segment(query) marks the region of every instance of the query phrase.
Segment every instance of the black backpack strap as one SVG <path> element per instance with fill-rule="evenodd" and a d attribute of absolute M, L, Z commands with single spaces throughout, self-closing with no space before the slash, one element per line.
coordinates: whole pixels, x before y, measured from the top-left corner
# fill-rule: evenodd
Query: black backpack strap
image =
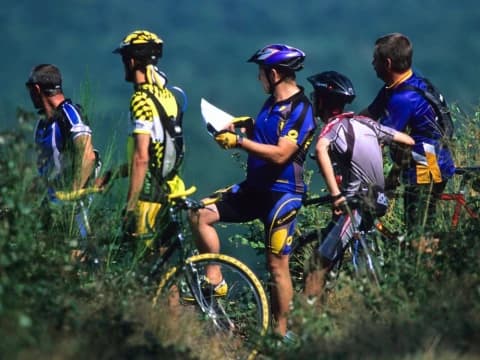
<path fill-rule="evenodd" d="M 440 118 L 441 114 L 441 110 L 438 106 L 437 101 L 433 97 L 431 93 L 420 88 L 409 84 L 402 83 L 394 90 L 405 91 L 414 91 L 420 95 L 431 105 L 434 112 L 437 118 Z M 446 136 L 445 131 L 438 122 L 432 121 L 431 122 L 433 125 L 442 136 Z M 433 133 L 429 131 L 425 131 L 421 133 L 428 137 L 433 137 Z M 421 78 L 429 87 L 434 87 L 427 79 Z"/>
<path fill-rule="evenodd" d="M 177 118 L 174 116 L 168 116 L 163 106 L 155 95 L 149 91 L 142 91 L 152 100 L 156 107 L 159 113 L 160 120 L 164 129 L 174 141 L 177 156 L 174 168 L 176 170 L 181 164 L 183 160 L 184 154 L 183 131 L 181 124 L 182 112 L 177 103 L 177 107 L 179 116 Z"/>

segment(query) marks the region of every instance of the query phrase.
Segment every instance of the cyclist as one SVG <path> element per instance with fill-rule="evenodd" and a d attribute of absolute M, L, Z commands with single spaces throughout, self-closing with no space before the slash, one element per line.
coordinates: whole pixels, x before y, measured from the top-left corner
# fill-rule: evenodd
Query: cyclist
<path fill-rule="evenodd" d="M 61 189 L 79 190 L 85 186 L 94 168 L 96 156 L 92 144 L 92 131 L 84 120 L 81 107 L 65 97 L 62 88 L 62 79 L 60 71 L 54 64 L 40 64 L 33 68 L 26 83 L 33 105 L 41 116 L 36 125 L 34 133 L 35 142 L 37 149 L 37 164 L 39 175 L 46 181 L 49 200 L 56 202 L 55 191 Z"/>
<path fill-rule="evenodd" d="M 289 256 L 296 218 L 306 186 L 303 179 L 304 161 L 316 128 L 310 102 L 296 82 L 296 72 L 303 68 L 305 53 L 298 49 L 284 44 L 271 44 L 257 51 L 248 61 L 255 63 L 259 66 L 258 78 L 264 90 L 269 96 L 255 120 L 242 118 L 235 119 L 229 128 L 216 134 L 215 139 L 222 148 L 229 149 L 233 148 L 242 149 L 248 153 L 247 175 L 244 181 L 225 190 L 217 202 L 192 215 L 191 222 L 197 236 L 197 245 L 200 251 L 218 253 L 220 249 L 220 241 L 213 224 L 220 222 L 246 222 L 257 218 L 263 222 L 265 229 L 268 268 L 272 278 L 271 295 L 273 316 L 276 321 L 275 330 L 283 337 L 287 331 L 287 315 L 293 292 L 289 269 Z M 219 295 L 227 292 L 227 287 L 218 268 L 210 267 L 207 271 L 208 281 L 216 288 Z M 245 132 L 238 134 L 233 130 L 235 126 L 241 126 Z"/>
<path fill-rule="evenodd" d="M 320 118 L 325 124 L 320 133 L 316 146 L 316 159 L 327 187 L 331 195 L 333 211 L 332 220 L 322 232 L 323 239 L 314 258 L 316 266 L 321 265 L 306 276 L 305 295 L 314 298 L 322 293 L 324 282 L 324 276 L 334 263 L 341 258 L 353 231 L 352 221 L 359 227 L 363 216 L 365 227 L 369 216 L 382 216 L 387 210 L 388 200 L 384 194 L 384 185 L 383 162 L 381 143 L 389 143 L 393 141 L 410 146 L 414 144 L 414 140 L 406 134 L 380 124 L 369 118 L 344 111 L 345 105 L 351 103 L 356 95 L 352 82 L 346 76 L 335 71 L 326 71 L 307 78 L 313 87 L 312 100 L 315 116 Z M 351 211 L 345 211 L 345 201 L 351 204 L 353 199 L 357 200 L 356 205 L 350 206 Z"/>
<path fill-rule="evenodd" d="M 428 101 L 415 91 L 406 89 L 401 90 L 401 84 L 407 84 L 425 89 L 426 85 L 423 79 L 412 71 L 413 46 L 407 36 L 399 33 L 393 33 L 382 36 L 376 40 L 372 63 L 377 75 L 385 84 L 371 104 L 362 113 L 375 119 L 380 119 L 381 123 L 401 131 L 407 131 L 415 140 L 415 144 L 409 157 L 404 159 L 398 154 L 394 154 L 394 161 L 398 164 L 388 178 L 390 184 L 396 184 L 398 176 L 402 171 L 402 181 L 406 183 L 404 195 L 405 223 L 409 233 L 421 226 L 434 224 L 434 215 L 437 195 L 443 192 L 449 178 L 453 176 L 455 168 L 450 149 L 444 144 L 442 135 L 435 120 L 435 113 Z"/>
<path fill-rule="evenodd" d="M 156 65 L 162 55 L 163 47 L 163 41 L 154 33 L 144 30 L 136 30 L 126 36 L 118 47 L 113 52 L 121 55 L 125 73 L 125 80 L 134 84 L 134 92 L 130 101 L 130 113 L 132 125 L 132 132 L 127 142 L 129 186 L 125 210 L 124 227 L 125 232 L 134 239 L 142 238 L 148 246 L 152 246 L 153 230 L 161 207 L 169 190 L 168 184 L 178 183 L 182 180 L 176 175 L 179 169 L 180 164 L 179 160 L 183 154 L 183 147 L 178 149 L 167 131 L 166 127 L 173 123 L 181 114 L 175 97 L 166 86 L 167 80 L 166 75 L 159 71 Z"/>

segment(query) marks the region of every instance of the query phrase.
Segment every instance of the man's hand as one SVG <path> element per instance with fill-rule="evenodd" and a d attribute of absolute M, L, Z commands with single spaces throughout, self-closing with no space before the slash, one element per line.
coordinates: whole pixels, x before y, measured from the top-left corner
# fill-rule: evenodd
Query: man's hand
<path fill-rule="evenodd" d="M 136 216 L 134 211 L 125 209 L 122 212 L 122 232 L 127 235 L 131 236 L 135 235 L 136 231 Z"/>
<path fill-rule="evenodd" d="M 243 128 L 241 127 L 248 128 L 253 127 L 254 122 L 253 118 L 252 118 L 248 116 L 242 116 L 238 117 L 234 117 L 232 120 L 232 124 L 233 124 L 235 128 Z"/>
<path fill-rule="evenodd" d="M 332 196 L 332 205 L 333 211 L 335 215 L 339 215 L 346 212 L 347 200 L 345 196 L 343 196 L 340 192 L 340 194 L 336 196 Z"/>
<path fill-rule="evenodd" d="M 238 140 L 239 136 L 234 132 L 229 130 L 223 130 L 215 134 L 215 139 L 218 144 L 223 148 L 225 149 L 229 149 L 234 148 L 238 146 Z"/>

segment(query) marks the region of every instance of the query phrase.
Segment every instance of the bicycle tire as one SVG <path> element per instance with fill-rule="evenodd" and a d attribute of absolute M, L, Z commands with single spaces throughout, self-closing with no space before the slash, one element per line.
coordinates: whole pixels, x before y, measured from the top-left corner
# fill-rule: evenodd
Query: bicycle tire
<path fill-rule="evenodd" d="M 356 277 L 361 278 L 366 278 L 378 286 L 380 286 L 382 279 L 382 274 L 380 261 L 376 254 L 379 250 L 376 239 L 371 232 L 360 236 L 359 239 L 352 241 L 352 261 Z"/>
<path fill-rule="evenodd" d="M 244 263 L 228 255 L 207 253 L 191 256 L 182 264 L 167 270 L 160 280 L 153 302 L 154 306 L 164 299 L 171 301 L 173 291 L 180 305 L 192 304 L 193 299 L 185 300 L 185 294 L 193 295 L 194 302 L 200 310 L 199 315 L 210 320 L 205 322 L 208 334 L 226 337 L 220 341 L 227 358 L 243 359 L 255 357 L 258 342 L 266 332 L 270 321 L 270 309 L 265 291 L 259 279 Z M 200 283 L 206 265 L 221 265 L 222 274 L 229 287 L 227 295 L 223 297 L 206 296 L 201 294 Z"/>
<path fill-rule="evenodd" d="M 302 291 L 305 279 L 304 276 L 308 266 L 308 262 L 314 252 L 317 245 L 318 236 L 316 230 L 313 230 L 299 236 L 294 240 L 290 257 L 290 273 L 296 292 Z"/>
<path fill-rule="evenodd" d="M 319 245 L 319 235 L 318 230 L 312 230 L 299 236 L 294 240 L 292 250 L 290 257 L 290 272 L 295 291 L 298 292 L 302 292 L 305 284 L 305 274 L 311 266 L 310 261 Z M 324 288 L 327 290 L 334 288 L 337 280 L 340 273 L 343 261 L 340 259 L 335 262 L 330 270 L 326 274 Z"/>

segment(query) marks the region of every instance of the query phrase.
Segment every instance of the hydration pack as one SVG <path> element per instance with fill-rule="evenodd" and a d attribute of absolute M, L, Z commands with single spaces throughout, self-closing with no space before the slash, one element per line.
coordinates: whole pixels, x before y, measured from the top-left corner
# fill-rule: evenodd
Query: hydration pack
<path fill-rule="evenodd" d="M 178 110 L 176 116 L 168 116 L 164 108 L 155 95 L 148 91 L 143 91 L 153 102 L 159 112 L 159 116 L 165 133 L 165 138 L 164 142 L 165 150 L 162 169 L 162 177 L 168 180 L 173 178 L 177 173 L 183 161 L 184 155 L 184 143 L 182 122 L 183 118 L 183 114 L 187 104 L 186 94 L 178 87 L 173 87 L 168 90 L 177 92 L 183 97 L 181 106 L 177 99 Z"/>
<path fill-rule="evenodd" d="M 434 127 L 440 132 L 444 138 L 449 140 L 452 139 L 454 132 L 454 126 L 449 107 L 444 97 L 428 79 L 422 77 L 422 79 L 426 85 L 426 89 L 422 89 L 409 84 L 402 83 L 395 90 L 409 90 L 414 91 L 422 96 L 432 107 L 436 115 L 434 120 L 435 122 Z M 433 134 L 428 134 L 426 135 L 430 136 Z"/>

